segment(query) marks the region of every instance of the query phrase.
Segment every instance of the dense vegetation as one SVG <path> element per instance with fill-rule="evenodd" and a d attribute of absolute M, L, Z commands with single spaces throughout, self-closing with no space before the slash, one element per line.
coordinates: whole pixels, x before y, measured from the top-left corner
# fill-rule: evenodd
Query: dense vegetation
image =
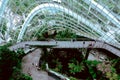
<path fill-rule="evenodd" d="M 27 75 L 23 74 L 21 71 L 21 61 L 23 56 L 25 55 L 23 51 L 21 50 L 16 51 L 18 52 L 10 51 L 6 45 L 4 46 L 0 46 L 0 80 L 32 80 L 32 78 Z"/>
<path fill-rule="evenodd" d="M 52 69 L 58 72 L 71 76 L 72 79 L 76 79 L 72 77 L 74 77 L 78 78 L 95 79 L 103 79 L 118 80 L 119 78 L 120 72 L 120 68 L 119 63 L 120 65 L 120 59 L 110 59 L 107 61 L 103 62 L 95 61 L 91 61 L 87 60 L 87 57 L 81 54 L 81 52 L 77 49 L 62 50 L 64 49 L 60 50 L 51 50 L 51 52 L 43 55 L 43 57 L 41 58 L 43 61 L 48 63 Z M 16 80 L 30 80 L 29 76 L 22 74 L 20 70 L 21 68 L 21 60 L 23 55 L 21 52 L 17 52 L 9 51 L 6 46 L 1 46 L 0 49 L 0 80 L 9 80 L 7 79 Z M 83 0 L 79 0 L 78 2 L 74 2 L 78 0 L 67 0 L 65 1 L 63 0 L 61 4 L 66 4 L 63 6 L 68 7 L 75 12 L 76 12 L 81 15 L 82 15 L 92 22 L 102 24 L 102 26 L 106 26 L 105 24 L 108 23 L 108 19 L 100 14 L 99 15 L 97 11 L 90 8 L 90 6 L 84 3 L 83 4 Z M 28 13 L 36 6 L 40 4 L 34 3 L 35 1 L 39 1 L 37 0 L 10 0 L 11 7 L 11 11 L 17 14 L 24 16 L 28 15 Z M 47 33 L 49 32 L 44 32 L 42 36 L 41 33 L 37 32 L 37 40 L 41 40 L 42 38 L 45 40 L 49 38 L 54 39 L 59 38 L 76 38 L 77 36 L 68 29 L 66 30 L 65 30 L 57 32 L 56 31 L 52 34 Z M 119 0 L 93 0 L 104 6 L 106 6 L 105 8 L 109 10 L 109 8 L 111 12 L 117 16 L 117 14 L 120 14 L 120 6 L 118 5 L 120 2 Z M 72 24 L 70 25 L 75 26 L 75 24 L 78 24 L 77 20 L 72 17 L 73 16 L 67 15 L 69 16 L 66 15 L 65 19 L 67 24 Z M 85 22 L 83 27 L 79 27 L 81 31 L 83 28 L 84 30 L 83 31 L 89 34 L 86 35 L 90 35 L 93 31 L 92 29 L 88 29 L 88 26 L 85 25 Z M 1 33 L 5 35 L 5 31 L 8 29 L 3 25 L 3 26 L 0 31 Z M 118 42 L 119 40 L 119 35 L 117 34 L 116 34 Z M 32 25 L 32 27 L 36 25 L 34 21 L 30 21 L 34 23 L 34 25 Z M 73 18 L 72 23 L 69 22 L 71 18 L 72 20 Z M 98 36 L 97 34 L 95 31 L 94 34 Z M 36 23 L 38 19 L 35 19 Z M 69 18 L 67 20 L 67 17 L 71 17 Z M 45 0 L 46 1 L 51 1 L 49 0 Z M 90 11 L 87 9 L 91 9 L 91 10 Z M 88 14 L 83 14 L 83 13 L 87 13 Z M 45 1 L 43 0 L 41 0 L 41 1 Z M 83 25 L 81 22 L 80 25 L 82 24 Z M 28 36 L 25 37 L 28 38 Z M 97 15 L 98 17 L 95 16 Z M 49 21 L 52 19 L 48 20 Z M 17 31 L 19 30 L 14 30 Z M 17 5 L 17 9 L 16 7 Z M 7 76 L 6 74 L 7 72 Z"/>
<path fill-rule="evenodd" d="M 35 34 L 37 35 L 37 40 L 41 40 L 54 39 L 60 40 L 61 38 L 63 40 L 73 38 L 77 38 L 76 34 L 71 30 L 69 29 L 63 29 L 65 30 L 61 30 L 57 32 L 57 30 L 51 30 L 51 32 L 49 31 L 50 32 L 46 31 L 41 34 L 39 33 Z"/>
<path fill-rule="evenodd" d="M 65 75 L 70 77 L 72 79 L 70 80 L 86 79 L 91 80 L 95 79 L 104 80 L 119 80 L 120 78 L 120 70 L 119 72 L 120 66 L 119 67 L 120 62 L 120 58 L 113 59 L 109 59 L 106 61 L 101 62 L 101 61 L 92 60 L 88 60 L 87 61 L 86 56 L 82 55 L 82 53 L 77 49 L 52 49 L 49 53 L 45 52 L 45 55 L 44 53 L 41 59 L 42 60 L 42 64 L 39 65 L 42 65 L 42 68 L 46 67 L 43 65 L 46 63 L 48 63 L 49 67 L 53 70 L 60 73 L 65 74 Z"/>
<path fill-rule="evenodd" d="M 81 52 L 81 50 L 79 49 L 51 49 L 50 52 L 47 52 L 47 49 L 43 48 L 45 49 L 43 49 L 44 53 L 41 58 L 40 65 L 44 70 L 45 68 L 45 64 L 48 63 L 49 67 L 53 70 L 60 73 L 64 74 L 69 77 L 70 77 L 71 80 L 86 79 L 91 80 L 95 79 L 104 80 L 119 80 L 120 78 L 120 71 L 119 73 L 120 66 L 118 65 L 120 62 L 120 58 L 110 58 L 106 60 L 108 61 L 104 61 L 90 60 L 87 59 L 90 51 L 92 49 L 86 49 L 82 50 L 85 52 Z M 43 37 L 48 38 L 77 38 L 76 34 L 71 31 L 66 29 L 67 30 L 60 31 L 58 32 L 54 35 L 48 35 L 46 32 L 46 36 L 44 33 Z"/>

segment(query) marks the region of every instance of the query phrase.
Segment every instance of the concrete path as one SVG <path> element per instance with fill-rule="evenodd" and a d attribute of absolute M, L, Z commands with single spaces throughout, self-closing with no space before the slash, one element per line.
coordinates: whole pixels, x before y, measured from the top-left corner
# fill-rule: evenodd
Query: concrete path
<path fill-rule="evenodd" d="M 33 79 L 34 80 L 56 80 L 52 78 L 53 77 L 48 76 L 48 73 L 44 71 L 40 70 L 38 70 L 38 66 L 39 58 L 41 57 L 40 52 L 41 54 L 41 50 L 40 49 L 36 49 L 36 50 L 28 54 L 24 57 L 23 56 L 22 63 L 22 69 L 23 73 L 30 75 Z"/>

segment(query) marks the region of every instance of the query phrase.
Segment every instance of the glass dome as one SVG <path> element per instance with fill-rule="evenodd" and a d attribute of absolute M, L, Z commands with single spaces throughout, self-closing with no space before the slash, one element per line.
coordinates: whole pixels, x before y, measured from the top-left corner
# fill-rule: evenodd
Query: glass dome
<path fill-rule="evenodd" d="M 103 41 L 120 48 L 120 5 L 120 0 L 0 0 L 0 43 L 4 43 L 11 41 L 15 43 L 23 41 L 30 41 L 35 40 L 37 35 L 47 30 L 53 30 L 53 29 L 57 30 L 61 30 L 65 28 L 67 28 L 71 30 L 79 36 L 83 36 L 91 39 Z"/>

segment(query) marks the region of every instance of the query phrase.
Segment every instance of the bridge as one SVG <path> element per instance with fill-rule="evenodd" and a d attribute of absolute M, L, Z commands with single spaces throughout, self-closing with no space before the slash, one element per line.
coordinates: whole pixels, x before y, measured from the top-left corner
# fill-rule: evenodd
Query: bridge
<path fill-rule="evenodd" d="M 45 47 L 51 48 L 49 47 L 54 48 L 97 48 L 106 50 L 110 52 L 119 57 L 120 57 L 120 50 L 104 42 L 98 41 L 28 41 L 24 42 L 21 42 L 14 45 L 8 48 L 11 50 L 16 50 L 20 48 L 25 48 L 30 46 L 33 47 L 42 47 L 40 48 Z"/>

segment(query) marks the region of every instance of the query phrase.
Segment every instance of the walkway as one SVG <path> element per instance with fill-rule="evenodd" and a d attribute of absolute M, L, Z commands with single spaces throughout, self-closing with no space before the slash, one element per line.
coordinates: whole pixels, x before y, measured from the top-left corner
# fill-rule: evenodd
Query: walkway
<path fill-rule="evenodd" d="M 53 77 L 48 76 L 48 73 L 44 71 L 40 70 L 38 70 L 38 65 L 39 59 L 41 55 L 40 56 L 41 50 L 40 49 L 36 49 L 36 50 L 28 54 L 24 57 L 23 56 L 22 63 L 22 69 L 23 73 L 30 75 L 33 79 L 34 80 L 56 80 L 52 78 Z"/>
<path fill-rule="evenodd" d="M 24 42 L 18 43 L 10 47 L 9 46 L 10 50 L 17 50 L 19 48 L 23 48 L 31 46 L 36 47 L 45 47 L 60 48 L 99 48 L 104 49 L 114 54 L 115 55 L 120 57 L 120 50 L 106 43 L 98 41 L 28 41 Z"/>

